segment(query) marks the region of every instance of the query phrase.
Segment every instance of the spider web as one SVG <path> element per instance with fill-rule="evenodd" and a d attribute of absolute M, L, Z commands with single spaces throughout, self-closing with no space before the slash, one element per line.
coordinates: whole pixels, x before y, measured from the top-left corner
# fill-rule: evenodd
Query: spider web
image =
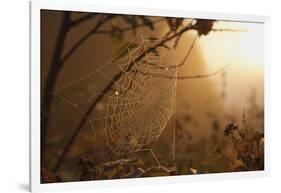
<path fill-rule="evenodd" d="M 177 80 L 162 77 L 176 77 L 178 68 L 170 68 L 172 63 L 170 53 L 173 52 L 166 47 L 160 46 L 155 50 L 155 45 L 160 45 L 163 40 L 149 37 L 146 38 L 142 35 L 138 34 L 112 59 L 91 72 L 57 89 L 51 94 L 66 103 L 72 105 L 82 116 L 86 108 L 96 100 L 97 96 L 103 95 L 103 100 L 98 104 L 96 110 L 100 106 L 104 110 L 100 112 L 94 111 L 90 116 L 86 117 L 94 132 L 97 132 L 97 128 L 101 128 L 104 133 L 107 146 L 113 154 L 120 155 L 124 155 L 144 150 L 147 145 L 157 140 L 175 113 L 176 92 L 177 86 Z M 90 86 L 99 81 L 99 79 L 104 79 L 108 80 L 105 86 L 109 82 L 113 82 L 109 92 L 105 93 L 97 93 L 104 85 Z M 116 72 L 122 73 L 117 80 L 113 81 L 113 77 Z M 82 94 L 76 90 L 83 90 Z M 97 138 L 95 134 L 95 143 L 97 142 Z"/>

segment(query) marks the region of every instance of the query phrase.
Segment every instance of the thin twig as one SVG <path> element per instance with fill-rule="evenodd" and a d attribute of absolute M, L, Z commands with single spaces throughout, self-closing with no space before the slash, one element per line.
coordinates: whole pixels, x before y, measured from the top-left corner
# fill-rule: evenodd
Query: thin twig
<path fill-rule="evenodd" d="M 194 47 L 196 42 L 199 37 L 200 36 L 196 35 L 193 40 L 190 47 L 189 48 L 183 59 L 180 63 L 176 65 L 172 65 L 164 66 L 157 65 L 157 68 L 162 69 L 171 69 L 178 68 L 184 65 L 187 60 L 189 57 Z"/>
<path fill-rule="evenodd" d="M 235 62 L 231 62 L 227 64 L 221 68 L 213 72 L 205 74 L 191 75 L 183 76 L 181 76 L 175 77 L 179 80 L 194 79 L 207 78 L 212 77 L 216 75 L 225 71 L 228 67 L 234 63 Z"/>
<path fill-rule="evenodd" d="M 214 28 L 210 31 L 219 32 L 247 32 L 251 30 L 241 29 L 236 29 L 222 28 Z"/>
<path fill-rule="evenodd" d="M 94 33 L 98 34 L 108 34 L 112 33 L 112 30 L 99 30 Z M 123 32 L 132 30 L 132 27 L 124 27 L 126 28 L 121 28 L 120 31 Z M 159 23 L 165 21 L 165 19 L 160 19 L 153 21 L 153 24 Z M 135 25 L 135 27 L 142 27 L 147 25 L 143 23 L 142 23 Z"/>
<path fill-rule="evenodd" d="M 103 21 L 102 20 L 100 25 L 100 22 L 90 31 L 86 34 L 77 42 L 76 43 L 62 58 L 61 61 L 63 62 L 67 60 L 79 47 L 82 44 L 89 38 L 94 34 L 108 34 L 112 32 L 112 30 L 98 30 L 101 26 L 103 24 L 113 18 L 115 16 L 109 16 L 108 18 Z M 131 30 L 131 27 L 129 27 L 121 29 L 122 32 Z M 163 19 L 160 19 L 153 22 L 154 24 L 163 21 Z M 146 25 L 144 24 L 139 24 L 135 26 L 137 27 L 141 27 Z"/>
<path fill-rule="evenodd" d="M 95 34 L 98 29 L 104 24 L 108 21 L 112 19 L 115 16 L 111 16 L 111 15 L 109 16 L 104 19 L 102 19 L 87 33 L 77 42 L 74 45 L 61 59 L 61 62 L 65 62 L 81 45 L 90 37 L 91 37 L 92 34 Z"/>
<path fill-rule="evenodd" d="M 191 45 L 182 61 L 177 65 L 168 67 L 169 68 L 176 68 L 180 67 L 185 64 L 185 63 L 189 57 L 191 53 L 191 52 L 193 49 L 198 38 L 199 38 L 198 35 L 196 35 L 193 40 Z"/>
<path fill-rule="evenodd" d="M 83 22 L 93 18 L 99 14 L 93 13 L 89 13 L 91 14 L 88 14 L 77 19 L 73 21 L 71 21 L 71 27 L 75 27 Z"/>
<path fill-rule="evenodd" d="M 231 65 L 235 62 L 237 61 L 235 60 L 227 64 L 221 68 L 213 72 L 205 74 L 192 75 L 180 76 L 171 76 L 163 74 L 151 73 L 145 72 L 134 70 L 134 71 L 143 75 L 150 75 L 154 77 L 157 77 L 171 79 L 183 80 L 190 79 L 195 79 L 208 78 L 216 75 L 223 72 Z"/>

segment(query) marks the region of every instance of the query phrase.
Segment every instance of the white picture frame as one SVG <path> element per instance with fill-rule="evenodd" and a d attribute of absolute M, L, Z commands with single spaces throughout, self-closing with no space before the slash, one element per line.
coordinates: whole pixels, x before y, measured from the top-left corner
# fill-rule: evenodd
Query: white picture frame
<path fill-rule="evenodd" d="M 30 188 L 31 192 L 38 192 L 60 190 L 67 190 L 91 188 L 113 187 L 122 186 L 140 186 L 146 184 L 163 184 L 195 181 L 216 180 L 235 179 L 259 177 L 264 177 L 269 175 L 270 167 L 270 127 L 269 118 L 270 114 L 269 103 L 269 95 L 270 91 L 269 84 L 270 79 L 269 70 L 270 66 L 269 57 L 269 16 L 247 15 L 220 13 L 211 13 L 183 10 L 175 10 L 153 9 L 148 6 L 138 7 L 124 6 L 113 0 L 111 5 L 105 5 L 100 1 L 93 1 L 93 3 L 82 3 L 70 1 L 53 1 L 43 0 L 41 1 L 34 1 L 30 2 Z M 207 19 L 228 20 L 264 23 L 265 35 L 264 39 L 265 43 L 264 51 L 265 59 L 264 65 L 265 69 L 264 75 L 265 75 L 265 147 L 265 167 L 264 171 L 239 172 L 229 173 L 224 173 L 197 175 L 162 177 L 125 179 L 119 180 L 89 181 L 83 182 L 51 183 L 53 184 L 40 184 L 40 9 L 91 12 L 129 14 L 133 14 L 157 16 L 170 16 L 186 18 L 198 18 Z"/>

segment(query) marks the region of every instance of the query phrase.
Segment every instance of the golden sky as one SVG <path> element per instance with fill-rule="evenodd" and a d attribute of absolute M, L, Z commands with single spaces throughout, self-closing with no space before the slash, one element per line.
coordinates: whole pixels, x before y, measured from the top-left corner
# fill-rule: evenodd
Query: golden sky
<path fill-rule="evenodd" d="M 243 30 L 240 32 L 211 32 L 208 36 L 200 37 L 200 47 L 203 53 L 204 58 L 207 63 L 207 69 L 210 71 L 214 71 L 230 62 L 234 61 L 232 65 L 227 70 L 227 75 L 226 79 L 227 83 L 226 90 L 227 95 L 225 103 L 230 106 L 241 105 L 246 107 L 251 90 L 255 89 L 257 96 L 258 102 L 262 104 L 263 102 L 263 84 L 264 62 L 264 28 L 263 24 L 259 23 L 233 22 L 220 21 L 215 24 L 214 29 L 226 29 Z M 216 84 L 220 84 L 219 79 L 215 79 Z"/>

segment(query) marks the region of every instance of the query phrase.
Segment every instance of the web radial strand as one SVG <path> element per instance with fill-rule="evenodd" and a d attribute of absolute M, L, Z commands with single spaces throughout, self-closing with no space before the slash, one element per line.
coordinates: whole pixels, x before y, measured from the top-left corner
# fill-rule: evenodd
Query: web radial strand
<path fill-rule="evenodd" d="M 122 71 L 122 75 L 120 79 L 115 82 L 112 94 L 108 96 L 106 109 L 105 126 L 106 139 L 107 143 L 111 148 L 113 153 L 121 155 L 139 151 L 146 145 L 158 139 L 162 132 L 173 115 L 175 111 L 175 105 L 176 89 L 177 79 L 164 79 L 153 74 L 158 74 L 166 76 L 176 77 L 177 73 L 177 68 L 168 69 L 169 63 L 168 49 L 161 47 L 157 53 L 148 53 L 148 50 L 164 40 L 146 40 L 140 35 L 140 40 L 134 48 L 128 47 L 126 55 L 124 57 L 114 61 Z M 138 59 L 140 55 L 146 55 L 139 60 Z M 133 66 L 129 66 L 132 62 Z"/>

